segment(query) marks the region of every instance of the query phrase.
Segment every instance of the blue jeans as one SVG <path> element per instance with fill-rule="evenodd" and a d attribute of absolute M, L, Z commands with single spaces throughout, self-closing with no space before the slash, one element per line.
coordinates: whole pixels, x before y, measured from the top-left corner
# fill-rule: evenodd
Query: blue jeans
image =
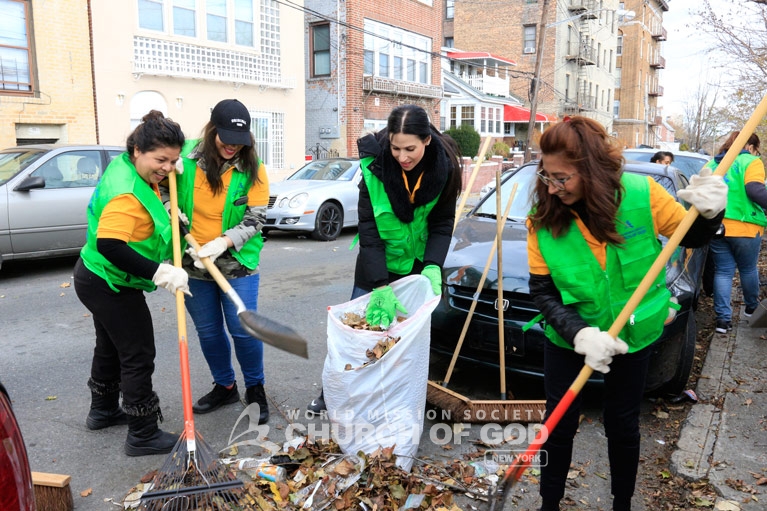
<path fill-rule="evenodd" d="M 235 374 L 231 359 L 231 346 L 227 334 L 227 330 L 232 337 L 235 353 L 244 377 L 245 386 L 250 387 L 264 383 L 263 356 L 263 345 L 261 341 L 250 336 L 241 326 L 236 307 L 221 290 L 215 281 L 189 279 L 189 288 L 194 297 L 186 297 L 185 302 L 196 328 L 203 354 L 208 364 L 215 383 L 224 386 L 229 386 L 235 382 Z M 228 281 L 244 303 L 247 310 L 257 310 L 259 280 L 259 274 L 233 279 Z"/>
<path fill-rule="evenodd" d="M 714 281 L 714 309 L 717 320 L 731 321 L 732 317 L 731 299 L 732 289 L 732 283 L 736 268 L 739 272 L 745 306 L 749 308 L 756 308 L 759 303 L 759 280 L 757 265 L 761 242 L 761 236 L 757 235 L 755 238 L 739 237 L 725 237 L 721 239 L 713 239 L 710 243 L 710 252 L 713 257 L 715 266 Z"/>

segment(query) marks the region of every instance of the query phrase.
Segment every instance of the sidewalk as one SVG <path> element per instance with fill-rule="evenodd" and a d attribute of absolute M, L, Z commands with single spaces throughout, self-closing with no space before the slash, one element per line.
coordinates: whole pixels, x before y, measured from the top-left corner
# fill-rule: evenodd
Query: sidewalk
<path fill-rule="evenodd" d="M 751 510 L 764 509 L 767 504 L 767 486 L 763 482 L 767 474 L 767 311 L 756 311 L 751 319 L 760 327 L 749 327 L 749 318 L 744 318 L 735 307 L 733 313 L 733 330 L 727 334 L 714 333 L 696 390 L 699 402 L 693 406 L 682 428 L 676 450 L 671 457 L 671 470 L 690 481 L 708 480 L 719 494 L 713 510 Z M 762 485 L 756 485 L 761 477 Z"/>

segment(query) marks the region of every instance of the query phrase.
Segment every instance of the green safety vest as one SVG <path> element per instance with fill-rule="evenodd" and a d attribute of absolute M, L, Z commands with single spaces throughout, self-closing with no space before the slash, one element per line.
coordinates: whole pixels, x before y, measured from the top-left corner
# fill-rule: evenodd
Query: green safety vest
<path fill-rule="evenodd" d="M 228 190 L 222 217 L 222 233 L 242 222 L 247 208 L 247 203 L 242 205 L 233 205 L 237 199 L 248 195 L 251 185 L 247 174 L 234 169 Z M 194 190 L 195 176 L 198 168 L 196 161 L 183 157 L 184 172 L 177 176 L 179 207 L 188 217 L 190 232 L 193 222 L 194 200 Z M 257 268 L 260 258 L 260 253 L 265 241 L 260 232 L 247 241 L 239 251 L 232 248 L 227 249 L 239 263 L 251 270 Z M 198 144 L 199 140 L 187 141 L 182 150 L 182 156 L 190 153 Z M 258 160 L 259 168 L 262 161 Z"/>
<path fill-rule="evenodd" d="M 384 188 L 383 182 L 372 173 L 368 167 L 375 158 L 371 156 L 361 160 L 362 174 L 370 195 L 376 225 L 380 236 L 385 245 L 386 263 L 389 272 L 400 275 L 408 275 L 413 269 L 415 258 L 423 261 L 428 235 L 428 226 L 427 217 L 439 199 L 439 194 L 430 203 L 414 208 L 414 220 L 409 223 L 402 222 L 395 214 L 388 196 Z"/>
<path fill-rule="evenodd" d="M 747 151 L 743 151 L 736 158 L 724 177 L 724 181 L 728 186 L 728 192 L 727 203 L 725 211 L 725 218 L 737 221 L 754 224 L 764 227 L 767 223 L 767 218 L 761 207 L 749 199 L 746 193 L 745 184 L 745 173 L 749 165 L 758 158 Z M 711 160 L 705 166 L 715 171 L 719 164 L 715 160 Z"/>
<path fill-rule="evenodd" d="M 652 265 L 662 248 L 655 234 L 650 201 L 650 187 L 646 177 L 623 173 L 621 180 L 626 192 L 617 212 L 616 230 L 626 241 L 620 246 L 608 244 L 606 250 L 606 269 L 603 270 L 574 221 L 564 235 L 554 239 L 549 229 L 538 230 L 538 240 L 541 253 L 561 294 L 564 305 L 573 306 L 588 325 L 607 331 Z M 653 342 L 661 335 L 670 304 L 670 293 L 666 287 L 665 268 L 658 276 L 618 336 L 628 344 L 630 352 L 639 351 Z M 548 323 L 545 330 L 547 336 L 556 346 L 573 349 Z"/>
<path fill-rule="evenodd" d="M 100 217 L 107 204 L 116 196 L 128 193 L 134 195 L 150 215 L 155 227 L 154 231 L 146 240 L 129 242 L 128 246 L 140 254 L 158 263 L 172 258 L 172 240 L 170 220 L 161 200 L 152 188 L 137 172 L 126 151 L 113 160 L 108 166 L 93 193 L 87 209 L 88 227 L 86 243 L 81 251 L 81 258 L 88 269 L 106 281 L 113 290 L 118 292 L 117 286 L 124 286 L 152 292 L 156 287 L 152 281 L 123 271 L 116 267 L 97 250 L 97 230 Z"/>

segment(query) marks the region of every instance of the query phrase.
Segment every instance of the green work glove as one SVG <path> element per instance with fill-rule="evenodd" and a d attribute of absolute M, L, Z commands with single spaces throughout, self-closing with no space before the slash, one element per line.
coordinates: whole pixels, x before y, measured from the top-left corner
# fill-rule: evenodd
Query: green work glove
<path fill-rule="evenodd" d="M 391 287 L 387 285 L 373 290 L 366 311 L 366 320 L 370 326 L 379 326 L 386 330 L 396 317 L 396 311 L 398 310 L 404 314 L 408 313 L 395 295 Z"/>
<path fill-rule="evenodd" d="M 425 266 L 421 273 L 421 274 L 429 279 L 434 295 L 440 295 L 442 290 L 442 276 L 440 268 L 436 265 L 432 264 Z"/>

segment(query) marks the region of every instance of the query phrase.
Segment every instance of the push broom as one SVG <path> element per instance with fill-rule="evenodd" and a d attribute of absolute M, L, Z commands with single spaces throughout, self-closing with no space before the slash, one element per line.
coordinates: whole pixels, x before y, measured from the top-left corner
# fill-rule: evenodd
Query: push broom
<path fill-rule="evenodd" d="M 474 423 L 499 422 L 536 422 L 541 419 L 545 410 L 545 400 L 473 400 L 447 388 L 470 323 L 477 305 L 479 295 L 483 288 L 487 275 L 498 245 L 500 241 L 497 233 L 495 242 L 492 246 L 457 343 L 445 377 L 442 384 L 431 381 L 427 382 L 427 402 L 444 410 L 450 411 L 452 417 L 461 422 Z M 497 222 L 504 226 L 517 189 L 516 183 L 510 193 L 509 199 L 503 214 Z M 505 396 L 505 381 L 503 381 L 504 387 L 502 391 Z M 499 280 L 502 268 L 498 268 Z M 495 191 L 500 194 L 500 187 Z M 496 214 L 500 212 L 499 207 Z"/>
<path fill-rule="evenodd" d="M 222 505 L 237 506 L 240 498 L 242 483 L 226 465 L 219 462 L 216 454 L 195 429 L 193 412 L 184 298 L 184 293 L 178 289 L 175 294 L 178 329 L 184 422 L 184 431 L 176 444 L 153 480 L 153 489 L 142 496 L 140 509 L 156 511 L 185 511 L 189 509 L 220 509 Z M 172 236 L 174 265 L 181 268 L 181 255 L 176 178 L 175 171 L 169 174 Z"/>
<path fill-rule="evenodd" d="M 540 431 L 516 464 L 512 464 L 507 470 L 489 501 L 489 511 L 501 511 L 509 491 L 529 466 L 546 440 L 548 432 L 553 431 L 562 417 L 584 386 L 594 370 L 585 364 L 565 394 L 544 423 Z M 616 338 L 678 246 L 698 215 L 698 211 L 693 205 L 687 213 L 653 264 L 611 326 L 607 333 Z M 717 167 L 714 175 L 724 176 L 756 127 L 767 113 L 767 95 L 765 95 Z"/>

